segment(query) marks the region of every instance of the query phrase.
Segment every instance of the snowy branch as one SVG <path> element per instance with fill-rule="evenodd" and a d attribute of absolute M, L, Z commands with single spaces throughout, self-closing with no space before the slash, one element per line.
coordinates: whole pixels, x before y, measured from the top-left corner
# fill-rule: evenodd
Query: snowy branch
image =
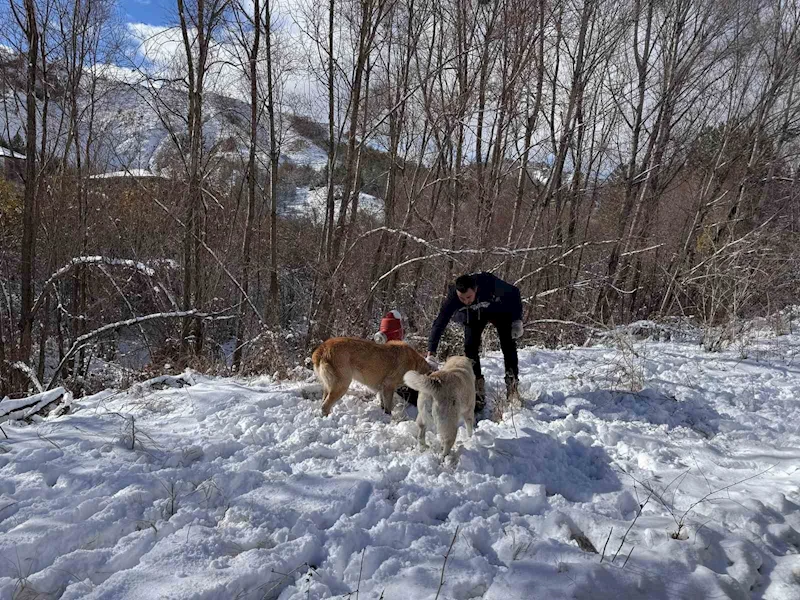
<path fill-rule="evenodd" d="M 392 273 L 405 266 L 421 261 L 444 256 L 455 259 L 459 256 L 468 255 L 515 257 L 529 253 L 561 249 L 564 246 L 555 244 L 520 248 L 496 247 L 484 249 L 471 248 L 454 250 L 443 248 L 424 239 L 402 230 L 385 227 L 379 227 L 366 232 L 357 238 L 347 250 L 334 270 L 334 275 L 344 265 L 346 258 L 358 244 L 367 238 L 378 233 L 384 232 L 404 237 L 429 249 L 431 253 L 425 256 L 412 258 L 396 265 L 378 279 L 378 283 Z M 516 281 L 515 286 L 526 278 L 539 272 L 548 266 L 570 255 L 578 250 L 589 246 L 613 244 L 620 240 L 615 240 L 588 241 L 574 246 L 548 263 Z M 634 252 L 646 251 L 658 247 L 654 247 L 640 250 Z M 371 288 L 371 292 L 375 290 L 376 284 Z"/>
<path fill-rule="evenodd" d="M 7 421 L 23 419 L 27 418 L 37 413 L 47 406 L 62 399 L 64 396 L 70 394 L 62 386 L 49 391 L 45 391 L 29 397 L 17 400 L 4 399 L 0 404 L 0 423 Z"/>
<path fill-rule="evenodd" d="M 544 324 L 554 324 L 574 326 L 594 331 L 605 331 L 604 329 L 570 320 L 556 319 L 535 319 L 537 320 L 526 321 L 525 325 Z"/>
<path fill-rule="evenodd" d="M 100 256 L 79 256 L 73 258 L 61 268 L 52 274 L 44 284 L 39 296 L 35 299 L 30 315 L 34 315 L 41 307 L 50 287 L 57 281 L 67 276 L 78 267 L 82 265 L 99 265 L 118 266 L 133 269 L 148 277 L 152 277 L 156 274 L 153 269 L 140 262 L 128 259 L 123 259 Z"/>
<path fill-rule="evenodd" d="M 759 232 L 765 228 L 767 224 L 773 220 L 774 216 L 766 220 L 763 224 L 740 237 L 732 240 L 726 243 L 716 250 L 712 254 L 689 270 L 684 276 L 685 277 L 691 274 L 713 261 L 725 251 L 731 247 L 739 245 L 753 237 Z"/>
<path fill-rule="evenodd" d="M 543 265 L 519 278 L 513 283 L 516 287 L 525 280 L 539 273 L 549 267 L 560 262 L 564 259 L 568 257 L 576 251 L 589 246 L 613 244 L 618 242 L 620 240 L 605 240 L 595 242 L 589 241 L 573 246 L 558 256 L 555 257 Z M 561 248 L 561 246 L 551 246 L 552 249 Z"/>
<path fill-rule="evenodd" d="M 51 389 L 67 361 L 87 342 L 106 333 L 122 328 L 143 323 L 148 321 L 166 319 L 174 319 L 188 317 L 193 317 L 200 318 L 205 320 L 214 319 L 221 315 L 225 311 L 214 313 L 202 313 L 194 309 L 186 311 L 179 311 L 163 313 L 155 313 L 143 316 L 115 322 L 108 324 L 78 337 L 57 366 L 48 384 L 46 389 Z"/>
<path fill-rule="evenodd" d="M 641 253 L 642 253 L 654 250 L 664 246 L 665 244 L 661 243 L 644 248 L 631 250 L 620 254 L 620 257 L 626 257 Z"/>
<path fill-rule="evenodd" d="M 369 296 L 371 296 L 380 283 L 393 273 L 404 267 L 414 263 L 445 255 L 442 252 L 413 258 L 397 264 L 388 271 L 379 277 L 375 283 L 371 287 Z"/>
<path fill-rule="evenodd" d="M 15 369 L 19 371 L 25 375 L 34 386 L 37 392 L 43 392 L 44 388 L 36 375 L 33 371 L 30 366 L 25 363 L 20 361 L 7 363 L 11 366 L 10 367 Z"/>

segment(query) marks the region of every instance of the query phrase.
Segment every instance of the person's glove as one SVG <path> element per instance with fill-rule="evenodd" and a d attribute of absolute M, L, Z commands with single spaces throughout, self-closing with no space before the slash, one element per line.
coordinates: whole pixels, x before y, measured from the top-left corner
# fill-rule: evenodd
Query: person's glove
<path fill-rule="evenodd" d="M 387 343 L 387 337 L 384 332 L 378 331 L 380 332 L 375 333 L 373 337 L 374 341 L 379 344 L 383 344 Z"/>
<path fill-rule="evenodd" d="M 424 359 L 433 371 L 434 371 L 438 370 L 439 366 L 439 364 L 435 357 L 431 356 L 429 356 Z"/>
<path fill-rule="evenodd" d="M 516 320 L 512 322 L 511 329 L 511 337 L 516 340 L 522 336 L 524 332 L 524 328 L 522 320 Z"/>

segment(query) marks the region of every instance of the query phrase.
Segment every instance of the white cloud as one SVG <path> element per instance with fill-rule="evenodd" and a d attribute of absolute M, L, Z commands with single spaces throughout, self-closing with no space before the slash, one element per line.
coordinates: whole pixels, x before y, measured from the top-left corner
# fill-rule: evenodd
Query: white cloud
<path fill-rule="evenodd" d="M 128 23 L 128 29 L 129 33 L 136 46 L 137 55 L 147 61 L 150 67 L 157 70 L 176 66 L 176 61 L 183 53 L 183 44 L 180 29 L 176 27 L 150 25 L 142 23 Z"/>
<path fill-rule="evenodd" d="M 304 47 L 304 39 L 292 16 L 287 11 L 287 7 L 274 8 L 272 21 L 283 53 L 291 54 L 296 64 L 293 69 L 282 72 L 280 77 L 281 101 L 285 104 L 282 110 L 306 115 L 317 119 L 324 118 L 325 114 L 313 99 L 325 97 L 324 90 L 307 71 L 304 56 L 309 50 Z M 123 70 L 116 79 L 132 81 L 124 71 L 138 72 L 159 78 L 184 78 L 186 71 L 186 57 L 181 31 L 177 26 L 157 26 L 140 23 L 128 23 L 128 33 L 134 47 L 133 69 Z M 232 40 L 235 36 L 231 33 L 228 40 L 214 46 L 206 83 L 208 90 L 245 101 L 249 99 L 249 85 L 242 69 L 243 53 Z M 253 12 L 253 3 L 249 1 L 249 10 Z M 281 55 L 274 47 L 273 56 Z M 194 31 L 189 34 L 194 39 Z"/>

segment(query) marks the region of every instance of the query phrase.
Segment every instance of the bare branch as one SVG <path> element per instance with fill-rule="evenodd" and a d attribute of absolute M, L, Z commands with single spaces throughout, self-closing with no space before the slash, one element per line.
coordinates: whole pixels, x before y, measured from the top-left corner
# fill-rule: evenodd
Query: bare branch
<path fill-rule="evenodd" d="M 154 320 L 175 319 L 189 317 L 193 317 L 206 320 L 216 318 L 226 311 L 214 313 L 202 313 L 195 309 L 185 311 L 178 311 L 166 313 L 155 313 L 112 323 L 107 324 L 99 328 L 78 337 L 57 366 L 46 388 L 47 390 L 51 389 L 67 361 L 87 342 L 106 333 L 125 327 L 135 325 Z"/>

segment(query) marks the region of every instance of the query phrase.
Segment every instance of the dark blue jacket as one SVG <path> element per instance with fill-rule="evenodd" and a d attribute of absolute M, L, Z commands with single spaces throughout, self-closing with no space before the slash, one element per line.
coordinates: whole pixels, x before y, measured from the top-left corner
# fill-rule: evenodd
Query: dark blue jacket
<path fill-rule="evenodd" d="M 498 316 L 507 318 L 509 322 L 522 319 L 522 305 L 520 291 L 517 287 L 502 280 L 488 272 L 474 274 L 477 289 L 475 302 L 468 306 L 463 304 L 459 299 L 456 293 L 455 286 L 451 286 L 432 328 L 429 339 L 428 351 L 433 353 L 437 350 L 440 339 L 449 321 L 453 318 L 458 322 L 469 325 L 471 321 L 483 320 Z"/>

